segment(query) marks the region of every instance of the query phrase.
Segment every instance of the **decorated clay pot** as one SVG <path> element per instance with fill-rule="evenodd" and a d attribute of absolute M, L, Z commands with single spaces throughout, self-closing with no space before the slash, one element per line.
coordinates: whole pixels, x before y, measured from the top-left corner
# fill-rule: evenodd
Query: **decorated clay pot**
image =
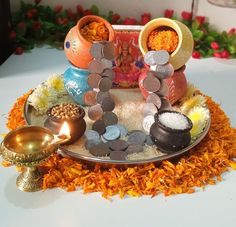
<path fill-rule="evenodd" d="M 72 66 L 71 66 L 65 71 L 64 76 L 64 84 L 66 89 L 75 102 L 81 105 L 85 105 L 83 98 L 84 93 L 91 89 L 87 82 L 87 78 L 89 74 L 88 70 L 84 69 L 82 69 Z"/>
<path fill-rule="evenodd" d="M 152 140 L 159 149 L 165 153 L 172 153 L 180 150 L 185 148 L 190 144 L 191 138 L 190 131 L 192 127 L 192 123 L 190 119 L 184 115 L 178 112 L 172 111 L 163 111 L 155 115 L 155 123 L 151 126 L 150 131 L 150 135 Z M 179 114 L 186 118 L 188 125 L 189 126 L 184 129 L 175 129 L 168 127 L 164 125 L 160 122 L 159 117 L 162 114 L 167 112 L 170 112 Z"/>
<path fill-rule="evenodd" d="M 66 145 L 71 144 L 78 140 L 80 138 L 81 138 L 84 133 L 86 129 L 86 123 L 84 119 L 85 113 L 84 109 L 81 106 L 80 109 L 80 113 L 78 117 L 74 119 L 66 119 L 66 121 L 68 124 L 70 129 L 70 133 L 71 139 L 65 143 Z M 65 119 L 59 119 L 52 116 L 50 114 L 52 107 L 47 112 L 47 118 L 45 122 L 44 121 L 44 126 L 50 129 L 55 134 L 59 134 L 60 130 L 62 126 L 65 121 Z"/>
<path fill-rule="evenodd" d="M 192 34 L 188 27 L 182 23 L 178 21 L 166 18 L 158 18 L 152 20 L 145 25 L 141 31 L 139 37 L 139 46 L 142 53 L 144 56 L 149 50 L 147 44 L 148 38 L 151 32 L 159 28 L 163 28 L 173 30 L 177 33 L 178 37 L 178 43 L 177 47 L 173 53 L 172 51 L 170 58 L 170 62 L 173 66 L 175 71 L 176 70 L 180 68 L 185 65 L 185 64 L 191 56 L 192 55 L 193 45 L 194 44 Z"/>
<path fill-rule="evenodd" d="M 83 16 L 78 22 L 77 25 L 72 28 L 71 29 L 68 33 L 65 39 L 64 46 L 64 50 L 66 55 L 68 59 L 73 65 L 84 69 L 88 68 L 88 64 L 92 59 L 92 57 L 89 51 L 91 47 L 92 43 L 88 41 L 82 36 L 80 32 L 81 28 L 90 22 L 94 21 L 99 22 L 103 22 L 107 28 L 109 32 L 109 40 L 107 41 L 113 41 L 114 39 L 114 31 L 110 23 L 104 19 L 100 17 L 93 15 Z"/>
<path fill-rule="evenodd" d="M 169 89 L 168 95 L 166 96 L 171 103 L 172 105 L 185 95 L 187 88 L 187 81 L 184 73 L 185 67 L 184 65 L 183 67 L 176 71 L 174 73 L 172 76 L 166 79 L 165 80 L 166 83 Z M 148 92 L 143 86 L 143 81 L 144 79 L 147 75 L 147 71 L 145 71 L 140 75 L 139 80 L 139 85 L 141 92 L 145 99 L 147 97 L 149 93 Z"/>

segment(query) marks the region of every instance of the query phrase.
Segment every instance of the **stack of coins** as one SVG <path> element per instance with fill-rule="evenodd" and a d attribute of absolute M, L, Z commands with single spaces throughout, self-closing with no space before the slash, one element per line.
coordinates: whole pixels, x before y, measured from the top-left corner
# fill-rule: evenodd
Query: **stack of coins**
<path fill-rule="evenodd" d="M 174 70 L 173 66 L 169 62 L 170 56 L 168 52 L 164 50 L 159 50 L 157 51 L 151 51 L 147 52 L 144 58 L 145 63 L 150 66 L 150 70 L 148 72 L 146 77 L 143 81 L 143 86 L 149 93 L 148 97 L 146 98 L 146 102 L 143 109 L 143 116 L 144 114 L 143 123 L 143 128 L 145 132 L 149 133 L 151 126 L 154 122 L 154 116 L 158 111 L 163 110 L 167 110 L 171 109 L 171 105 L 169 101 L 165 97 L 169 92 L 168 87 L 165 80 L 174 74 Z"/>
<path fill-rule="evenodd" d="M 114 73 L 112 69 L 112 61 L 115 56 L 115 51 L 114 46 L 112 42 L 104 41 L 99 42 L 94 42 L 91 47 L 90 52 L 94 59 L 89 63 L 88 69 L 90 73 L 88 77 L 88 84 L 94 90 L 89 91 L 84 94 L 84 101 L 86 105 L 90 106 L 88 110 L 88 116 L 91 120 L 95 121 L 93 125 L 93 130 L 97 131 L 99 134 L 103 134 L 105 131 L 105 127 L 111 125 L 117 124 L 118 120 L 117 116 L 113 111 L 115 107 L 115 102 L 111 97 L 109 91 L 112 86 L 112 81 L 114 78 Z"/>

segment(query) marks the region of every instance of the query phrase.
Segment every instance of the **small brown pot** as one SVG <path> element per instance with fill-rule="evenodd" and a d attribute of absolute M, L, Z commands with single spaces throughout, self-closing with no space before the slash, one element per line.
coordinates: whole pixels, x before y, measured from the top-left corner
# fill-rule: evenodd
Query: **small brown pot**
<path fill-rule="evenodd" d="M 48 128 L 56 134 L 59 134 L 60 130 L 62 126 L 65 121 L 67 122 L 69 126 L 71 139 L 65 143 L 66 145 L 71 144 L 78 140 L 84 133 L 86 129 L 86 123 L 84 119 L 85 113 L 84 109 L 81 106 L 80 108 L 80 114 L 77 118 L 73 119 L 58 119 L 54 117 L 50 116 L 51 108 L 47 111 L 47 116 L 48 116 L 45 122 L 44 121 L 44 126 Z"/>
<path fill-rule="evenodd" d="M 81 28 L 90 22 L 94 21 L 99 22 L 103 22 L 107 28 L 109 32 L 109 39 L 108 41 L 112 42 L 114 39 L 114 31 L 111 24 L 109 22 L 102 18 L 98 16 L 93 15 L 89 15 L 81 18 L 77 23 L 77 25 L 72 28 L 71 29 L 68 33 L 65 39 L 64 44 L 64 50 L 66 55 L 68 59 L 73 65 L 83 69 L 87 69 L 88 68 L 88 64 L 92 59 L 92 57 L 89 51 L 92 45 L 92 43 L 88 41 L 82 36 L 80 32 Z"/>

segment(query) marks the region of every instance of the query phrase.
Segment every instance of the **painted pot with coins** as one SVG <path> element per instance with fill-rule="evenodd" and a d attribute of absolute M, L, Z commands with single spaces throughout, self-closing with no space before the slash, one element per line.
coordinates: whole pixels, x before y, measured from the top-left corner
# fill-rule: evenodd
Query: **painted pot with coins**
<path fill-rule="evenodd" d="M 65 39 L 64 46 L 64 50 L 67 57 L 70 62 L 75 66 L 83 69 L 87 69 L 89 63 L 93 58 L 89 51 L 91 47 L 93 42 L 100 41 L 108 41 L 112 42 L 114 39 L 114 31 L 110 23 L 104 19 L 98 16 L 92 15 L 88 15 L 83 17 L 78 21 L 77 25 L 72 28 L 68 33 Z"/>
<path fill-rule="evenodd" d="M 187 82 L 186 77 L 184 72 L 185 70 L 185 65 L 178 70 L 174 71 L 173 75 L 168 78 L 165 79 L 165 84 L 162 84 L 163 95 L 169 100 L 171 104 L 173 104 L 183 97 L 186 92 L 187 88 Z M 139 80 L 139 87 L 143 96 L 144 96 L 146 99 L 149 94 L 149 93 L 146 88 L 145 89 L 143 85 L 143 81 L 147 76 L 147 72 L 145 71 L 140 75 Z"/>
<path fill-rule="evenodd" d="M 86 129 L 86 123 L 84 119 L 85 113 L 84 109 L 80 106 L 76 104 L 68 103 L 64 103 L 62 104 L 56 105 L 47 110 L 47 118 L 45 122 L 44 121 L 44 126 L 48 128 L 54 132 L 52 133 L 58 134 L 62 126 L 62 125 L 65 121 L 68 123 L 70 130 L 71 139 L 67 142 L 64 144 L 71 144 L 78 140 L 84 133 Z"/>
<path fill-rule="evenodd" d="M 155 120 L 150 129 L 150 135 L 152 140 L 155 144 L 162 152 L 167 153 L 171 153 L 176 152 L 187 147 L 190 143 L 191 139 L 190 131 L 192 127 L 192 123 L 190 119 L 188 117 L 181 113 L 174 111 L 162 111 L 154 115 Z"/>
<path fill-rule="evenodd" d="M 89 73 L 88 70 L 79 68 L 72 66 L 70 66 L 64 73 L 64 84 L 67 91 L 71 97 L 72 97 L 75 102 L 81 105 L 85 105 L 83 97 L 84 93 L 90 90 L 92 90 L 91 89 L 87 82 Z"/>

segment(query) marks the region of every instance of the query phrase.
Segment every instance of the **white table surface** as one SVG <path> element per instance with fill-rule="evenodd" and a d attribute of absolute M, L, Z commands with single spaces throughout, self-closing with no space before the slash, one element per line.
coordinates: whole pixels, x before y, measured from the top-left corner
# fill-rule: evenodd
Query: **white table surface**
<path fill-rule="evenodd" d="M 0 227 L 28 226 L 35 227 L 55 227 L 68 227 L 72 226 L 95 227 L 152 227 L 156 226 L 165 227 L 165 226 L 172 227 L 208 227 L 212 226 L 217 227 L 231 227 L 236 225 L 235 205 L 236 203 L 236 172 L 232 171 L 223 174 L 223 181 L 213 186 L 207 186 L 205 190 L 197 189 L 197 192 L 193 194 L 184 194 L 167 197 L 160 195 L 154 198 L 144 196 L 140 198 L 126 198 L 122 200 L 117 197 L 113 197 L 111 202 L 102 198 L 100 193 L 96 193 L 84 195 L 81 191 L 69 193 L 59 189 L 48 190 L 43 192 L 27 193 L 19 191 L 15 185 L 17 174 L 14 167 L 6 168 L 0 167 Z M 17 98 L 46 79 L 50 75 L 54 73 L 63 73 L 69 65 L 64 55 L 64 52 L 44 47 L 35 49 L 30 53 L 24 54 L 21 56 L 12 55 L 0 68 L 0 134 L 8 132 L 5 126 L 7 113 Z M 187 64 L 186 74 L 189 81 L 193 83 L 205 93 L 213 97 L 215 101 L 219 103 L 230 118 L 232 125 L 236 127 L 236 104 L 235 106 L 236 92 L 235 88 L 236 80 L 236 60 L 222 60 L 212 58 L 197 60 L 191 58 Z"/>

